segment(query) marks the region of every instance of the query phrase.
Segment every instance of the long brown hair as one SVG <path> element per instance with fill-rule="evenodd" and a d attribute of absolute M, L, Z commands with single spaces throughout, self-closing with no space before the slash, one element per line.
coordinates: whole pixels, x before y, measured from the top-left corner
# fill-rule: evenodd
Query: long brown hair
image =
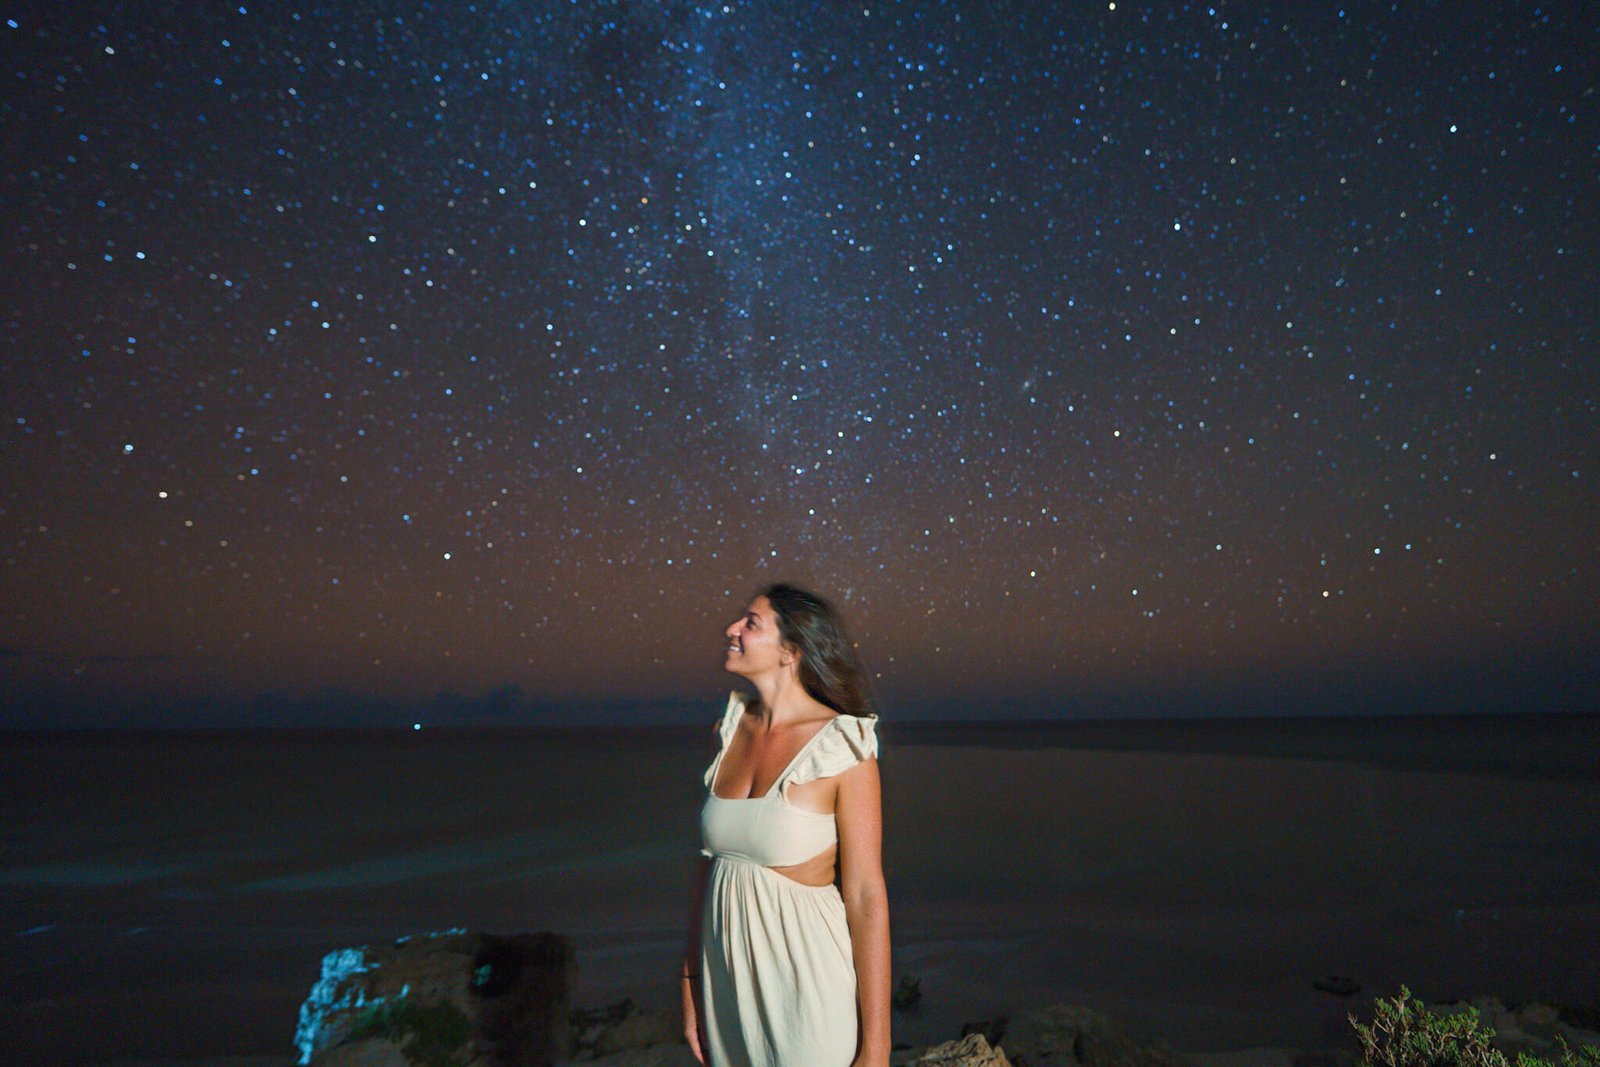
<path fill-rule="evenodd" d="M 858 660 L 841 618 L 832 605 L 821 597 L 791 585 L 779 583 L 768 587 L 758 594 L 767 598 L 777 617 L 780 640 L 800 651 L 799 677 L 806 693 L 839 713 L 855 716 L 869 716 L 875 713 Z"/>

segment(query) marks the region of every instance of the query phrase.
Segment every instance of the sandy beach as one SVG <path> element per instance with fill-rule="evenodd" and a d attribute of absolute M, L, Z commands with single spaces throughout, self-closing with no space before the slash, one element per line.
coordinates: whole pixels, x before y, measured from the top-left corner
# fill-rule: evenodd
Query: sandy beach
<path fill-rule="evenodd" d="M 1197 1053 L 1257 1046 L 1353 1048 L 1344 1014 L 1403 983 L 1432 1001 L 1478 994 L 1589 1004 L 1600 989 L 1600 963 L 1583 946 L 1600 943 L 1600 784 L 1568 758 L 1484 767 L 1441 735 L 1425 759 L 1361 759 L 1361 737 L 1350 733 L 1334 759 L 1317 759 L 1276 742 L 1244 746 L 1156 736 L 1147 725 L 1084 749 L 1055 744 L 987 746 L 955 727 L 885 747 L 886 843 L 897 973 L 922 977 L 920 1009 L 896 1016 L 896 1040 L 919 1044 L 953 1038 L 962 1022 L 1058 1001 L 1085 1003 Z M 7 949 L 0 967 L 0 1023 L 28 1062 L 127 1063 L 249 1057 L 251 1063 L 289 1062 L 295 1017 L 326 950 L 434 929 L 557 930 L 578 941 L 581 1006 L 632 997 L 644 1004 L 669 1004 L 707 740 L 688 731 L 599 733 L 10 736 L 0 748 L 6 826 L 0 872 Z M 1348 1001 L 1312 988 L 1330 974 L 1351 977 L 1363 990 Z M 1536 723 L 1523 738 L 1530 753 L 1540 746 Z"/>

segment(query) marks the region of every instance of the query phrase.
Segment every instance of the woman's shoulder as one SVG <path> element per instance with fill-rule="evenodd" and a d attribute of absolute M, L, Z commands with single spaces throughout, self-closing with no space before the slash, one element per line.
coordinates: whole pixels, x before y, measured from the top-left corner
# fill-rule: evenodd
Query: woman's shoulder
<path fill-rule="evenodd" d="M 736 730 L 741 717 L 752 701 L 749 695 L 739 690 L 734 690 L 730 693 L 722 715 L 715 728 L 722 742 L 726 744 Z"/>
<path fill-rule="evenodd" d="M 821 728 L 801 759 L 795 765 L 788 777 L 789 783 L 798 784 L 839 774 L 867 759 L 876 757 L 879 749 L 876 731 L 877 719 L 875 715 L 862 716 L 838 714 Z"/>
<path fill-rule="evenodd" d="M 718 768 L 731 740 L 738 728 L 741 717 L 749 701 L 748 695 L 736 690 L 731 692 L 722 717 L 713 729 L 717 740 L 717 752 L 705 773 L 704 780 L 708 790 L 712 789 Z"/>
<path fill-rule="evenodd" d="M 879 718 L 874 714 L 858 715 L 839 713 L 824 727 L 842 736 L 848 744 L 870 747 L 874 754 L 878 744 L 876 730 Z"/>

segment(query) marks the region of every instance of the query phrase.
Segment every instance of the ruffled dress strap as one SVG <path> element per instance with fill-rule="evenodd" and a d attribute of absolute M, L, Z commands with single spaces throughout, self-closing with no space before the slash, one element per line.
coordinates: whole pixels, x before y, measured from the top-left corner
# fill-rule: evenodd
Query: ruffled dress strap
<path fill-rule="evenodd" d="M 748 696 L 735 689 L 730 694 L 723 716 L 717 727 L 720 743 L 719 751 L 706 771 L 704 777 L 706 787 L 709 791 L 713 786 L 718 769 L 729 744 L 737 730 L 739 720 L 747 706 Z"/>
<path fill-rule="evenodd" d="M 775 787 L 780 790 L 790 784 L 800 784 L 840 774 L 861 762 L 878 754 L 877 716 L 859 716 L 840 714 L 826 725 Z"/>

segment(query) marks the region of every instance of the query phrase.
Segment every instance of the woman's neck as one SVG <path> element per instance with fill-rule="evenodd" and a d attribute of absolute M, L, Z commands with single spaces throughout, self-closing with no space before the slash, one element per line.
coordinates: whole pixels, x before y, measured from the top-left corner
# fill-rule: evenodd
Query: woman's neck
<path fill-rule="evenodd" d="M 761 705 L 757 713 L 765 730 L 770 730 L 812 717 L 819 703 L 807 693 L 799 679 L 797 671 L 791 669 L 752 679 L 758 691 Z"/>

